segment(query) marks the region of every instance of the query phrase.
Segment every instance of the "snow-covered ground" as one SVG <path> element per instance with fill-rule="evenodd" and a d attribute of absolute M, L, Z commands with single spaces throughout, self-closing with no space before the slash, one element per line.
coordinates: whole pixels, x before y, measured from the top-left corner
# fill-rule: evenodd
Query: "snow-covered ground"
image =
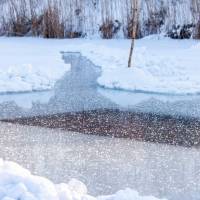
<path fill-rule="evenodd" d="M 39 39 L 35 39 L 11 38 L 0 38 L 0 93 L 11 92 L 25 92 L 51 89 L 56 81 L 62 77 L 64 73 L 70 69 L 70 66 L 65 64 L 60 53 L 57 49 L 54 49 L 52 42 L 48 43 Z"/>
<path fill-rule="evenodd" d="M 77 180 L 73 179 L 67 184 L 61 183 L 63 184 L 54 184 L 50 181 L 42 177 L 30 175 L 32 174 L 29 171 L 21 167 L 17 164 L 12 162 L 4 161 L 0 158 L 0 199 L 3 200 L 20 200 L 18 199 L 25 200 L 155 200 L 158 198 L 150 197 L 142 197 L 136 192 L 130 189 L 125 189 L 127 190 L 120 191 L 115 194 L 110 196 L 92 197 L 87 194 L 87 187 L 81 182 Z"/>
<path fill-rule="evenodd" d="M 26 91 L 51 89 L 56 81 L 67 71 L 70 69 L 69 65 L 66 65 L 61 58 L 60 51 L 79 51 L 93 61 L 97 65 L 102 67 L 102 74 L 98 80 L 98 84 L 103 87 L 114 89 L 119 89 L 131 91 L 140 91 L 160 93 L 181 94 L 191 94 L 200 93 L 200 81 L 199 77 L 200 71 L 200 58 L 199 54 L 200 48 L 200 42 L 196 40 L 173 40 L 159 36 L 150 36 L 136 41 L 136 47 L 134 52 L 133 67 L 128 69 L 127 63 L 130 45 L 130 40 L 125 40 L 121 39 L 115 40 L 88 40 L 84 39 L 62 40 L 49 40 L 33 38 L 0 38 L 0 92 L 7 92 Z"/>

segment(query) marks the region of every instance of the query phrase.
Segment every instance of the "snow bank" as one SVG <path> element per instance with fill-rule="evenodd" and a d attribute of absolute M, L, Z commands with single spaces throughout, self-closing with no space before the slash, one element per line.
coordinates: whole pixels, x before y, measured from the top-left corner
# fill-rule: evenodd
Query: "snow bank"
<path fill-rule="evenodd" d="M 0 41 L 0 93 L 9 92 L 21 92 L 45 90 L 52 89 L 56 81 L 62 77 L 66 71 L 70 70 L 70 66 L 65 64 L 62 59 L 58 49 L 54 49 L 54 47 L 44 43 L 43 42 L 42 46 L 38 40 L 31 39 L 33 40 L 22 38 L 24 39 L 1 38 Z"/>
<path fill-rule="evenodd" d="M 98 79 L 98 83 L 102 86 L 106 88 L 126 90 L 131 91 L 139 91 L 159 93 L 176 94 L 195 94 L 200 92 L 200 80 L 197 76 L 196 72 L 200 73 L 200 67 L 198 67 L 198 63 L 200 62 L 200 58 L 197 62 L 197 57 L 192 60 L 193 57 L 198 56 L 196 53 L 198 50 L 197 46 L 196 49 L 190 49 L 185 51 L 181 50 L 173 55 L 170 51 L 170 49 L 162 55 L 159 53 L 153 54 L 150 49 L 142 48 L 136 48 L 134 53 L 132 67 L 131 69 L 127 68 L 127 64 L 125 62 L 123 67 L 107 68 L 103 68 L 102 76 Z M 120 49 L 113 54 L 118 55 L 118 59 L 125 60 L 127 52 Z M 188 62 L 190 57 L 191 59 L 189 64 Z"/>
<path fill-rule="evenodd" d="M 120 191 L 114 195 L 109 196 L 97 197 L 96 198 L 88 195 L 86 186 L 78 180 L 73 179 L 67 184 L 61 183 L 63 184 L 55 185 L 50 181 L 42 177 L 30 175 L 32 174 L 29 171 L 21 167 L 16 163 L 4 161 L 0 158 L 0 199 L 3 200 L 63 200 L 157 200 L 153 197 L 142 197 L 136 192 L 132 190 L 128 189 L 124 190 L 125 191 Z"/>
<path fill-rule="evenodd" d="M 136 47 L 133 54 L 132 68 L 127 67 L 130 44 L 130 41 L 120 40 L 113 40 L 109 42 L 86 42 L 78 46 L 78 49 L 75 45 L 68 46 L 68 49 L 76 51 L 81 51 L 83 55 L 84 55 L 93 61 L 97 65 L 102 67 L 102 74 L 98 80 L 98 84 L 103 87 L 113 89 L 117 89 L 131 91 L 137 91 L 172 94 L 195 94 L 200 93 L 200 80 L 198 76 L 200 73 L 200 69 L 199 62 L 200 64 L 199 49 L 199 42 L 194 40 L 182 41 L 174 40 L 156 35 L 157 36 L 152 36 L 136 41 Z"/>
<path fill-rule="evenodd" d="M 173 94 L 195 94 L 200 93 L 200 81 L 199 77 L 200 71 L 200 55 L 199 57 L 200 42 L 193 40 L 174 40 L 156 35 L 141 39 L 136 41 L 136 46 L 134 50 L 134 57 L 131 69 L 127 67 L 128 58 L 130 46 L 130 40 L 88 40 L 84 39 L 62 40 L 50 40 L 30 38 L 0 38 L 0 92 L 4 92 L 27 91 L 51 89 L 56 81 L 62 77 L 66 71 L 70 70 L 70 66 L 64 63 L 61 57 L 60 51 L 79 51 L 96 65 L 100 66 L 102 70 L 102 74 L 97 81 L 100 86 L 106 88 L 133 91 L 138 91 Z"/>
<path fill-rule="evenodd" d="M 127 190 L 122 190 L 113 195 L 108 196 L 98 197 L 97 200 L 158 200 L 158 199 L 152 196 L 139 196 L 138 192 L 135 191 L 130 189 L 125 189 Z"/>

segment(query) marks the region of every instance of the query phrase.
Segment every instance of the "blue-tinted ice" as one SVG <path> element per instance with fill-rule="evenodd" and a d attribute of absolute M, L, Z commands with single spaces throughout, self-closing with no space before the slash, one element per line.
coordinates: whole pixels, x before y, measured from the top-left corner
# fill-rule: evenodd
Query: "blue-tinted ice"
<path fill-rule="evenodd" d="M 116 108 L 124 110 L 132 110 L 134 111 L 172 115 L 180 115 L 192 117 L 200 117 L 200 95 L 164 95 L 136 92 L 129 92 L 117 90 L 111 90 L 98 87 L 97 79 L 101 74 L 101 68 L 95 65 L 88 59 L 77 52 L 68 52 L 63 54 L 63 58 L 66 63 L 71 63 L 72 66 L 71 71 L 66 73 L 62 79 L 57 82 L 53 91 L 39 92 L 41 93 L 15 94 L 5 95 L 0 95 L 0 118 L 13 118 L 23 116 L 45 115 L 58 113 L 82 111 L 103 108 Z M 7 101 L 11 99 L 12 103 Z M 27 102 L 24 106 L 24 101 Z"/>

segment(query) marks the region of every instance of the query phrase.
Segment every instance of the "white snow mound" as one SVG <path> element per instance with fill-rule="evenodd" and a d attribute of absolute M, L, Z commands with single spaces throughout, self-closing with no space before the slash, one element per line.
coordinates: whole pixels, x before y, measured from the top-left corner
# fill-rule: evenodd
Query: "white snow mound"
<path fill-rule="evenodd" d="M 70 65 L 65 64 L 60 53 L 60 48 L 55 48 L 52 44 L 45 40 L 36 39 L 32 38 L 7 38 L 1 37 L 0 40 L 0 93 L 15 92 L 28 92 L 35 91 L 48 90 L 53 88 L 56 81 L 60 79 L 66 72 L 70 70 Z"/>
<path fill-rule="evenodd" d="M 50 181 L 42 177 L 30 175 L 32 174 L 29 171 L 21 167 L 17 164 L 12 162 L 4 161 L 0 158 L 0 199 L 3 200 L 63 200 L 158 200 L 153 197 L 145 197 L 139 196 L 139 194 L 131 189 L 127 189 L 122 191 L 117 192 L 115 195 L 98 197 L 93 197 L 87 194 L 87 189 L 85 185 L 81 182 L 73 178 L 68 184 L 61 183 L 63 184 L 54 184 Z"/>
<path fill-rule="evenodd" d="M 78 41 L 79 45 L 68 45 L 68 50 L 75 51 L 79 51 L 96 65 L 101 66 L 102 74 L 97 81 L 100 86 L 111 89 L 117 89 L 131 91 L 138 91 L 169 94 L 195 94 L 200 93 L 200 81 L 199 77 L 200 69 L 199 65 L 200 61 L 199 51 L 200 47 L 200 42 L 193 40 L 174 40 L 157 35 L 153 35 L 136 41 L 134 52 L 133 51 L 132 67 L 128 69 L 128 59 L 130 47 L 130 41 L 126 40 L 114 40 L 108 41 L 96 40 L 86 40 L 82 42 Z"/>
<path fill-rule="evenodd" d="M 80 52 L 89 59 L 96 65 L 100 66 L 102 70 L 102 74 L 97 81 L 99 85 L 106 88 L 133 91 L 138 91 L 173 94 L 195 94 L 200 93 L 200 81 L 199 77 L 200 71 L 200 58 L 199 54 L 200 44 L 198 40 L 174 40 L 157 35 L 153 35 L 136 41 L 133 56 L 132 68 L 127 68 L 131 40 L 101 40 L 95 39 L 91 40 L 83 39 L 48 40 L 33 38 L 5 38 L 0 37 L 0 92 L 15 92 L 52 89 L 56 81 L 62 77 L 66 71 L 70 70 L 70 65 L 65 64 L 61 57 L 60 51 L 71 51 Z"/>
<path fill-rule="evenodd" d="M 168 52 L 162 54 L 158 52 L 155 53 L 153 49 L 152 52 L 144 47 L 135 48 L 132 63 L 132 67 L 128 68 L 126 63 L 124 63 L 124 66 L 117 64 L 122 60 L 126 60 L 127 51 L 116 49 L 114 55 L 117 55 L 115 59 L 116 67 L 103 67 L 103 71 L 101 76 L 98 80 L 99 85 L 106 88 L 115 89 L 125 90 L 130 91 L 140 91 L 157 93 L 176 94 L 195 94 L 200 93 L 200 79 L 196 76 L 200 71 L 200 67 L 198 66 L 200 61 L 199 57 L 197 57 L 196 53 L 199 49 L 199 45 L 194 46 L 194 47 L 187 50 L 182 50 L 175 54 L 172 54 L 168 48 Z M 160 42 L 163 44 L 164 40 Z"/>

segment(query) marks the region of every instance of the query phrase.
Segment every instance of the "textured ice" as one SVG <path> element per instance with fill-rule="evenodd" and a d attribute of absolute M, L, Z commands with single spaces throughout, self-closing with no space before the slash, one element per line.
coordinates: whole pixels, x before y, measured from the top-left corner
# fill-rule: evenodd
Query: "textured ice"
<path fill-rule="evenodd" d="M 198 199 L 200 191 L 200 173 L 199 175 L 200 162 L 199 158 L 200 154 L 199 149 L 164 145 L 139 142 L 132 140 L 103 137 L 74 133 L 66 131 L 46 129 L 37 127 L 23 126 L 0 123 L 0 150 L 0 157 L 18 163 L 32 172 L 37 175 L 46 177 L 56 183 L 68 182 L 73 178 L 77 179 L 84 183 L 88 189 L 88 193 L 94 196 L 115 194 L 117 191 L 129 188 L 138 191 L 141 196 L 148 196 L 152 195 L 158 198 L 165 198 L 171 200 L 194 200 Z"/>

